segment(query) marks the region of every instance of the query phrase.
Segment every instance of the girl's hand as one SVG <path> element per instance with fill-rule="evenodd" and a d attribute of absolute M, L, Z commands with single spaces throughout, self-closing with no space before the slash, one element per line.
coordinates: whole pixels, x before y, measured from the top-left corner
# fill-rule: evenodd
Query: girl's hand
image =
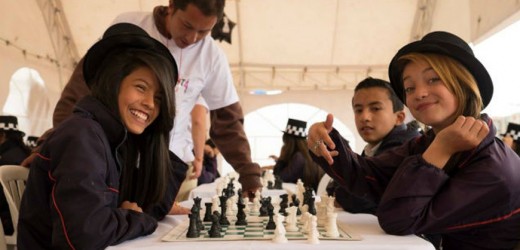
<path fill-rule="evenodd" d="M 470 150 L 477 147 L 489 133 L 489 128 L 484 121 L 470 117 L 459 116 L 455 121 L 455 122 L 442 130 L 437 134 L 433 142 L 423 154 L 423 158 L 428 162 L 442 169 L 452 155 L 458 152 Z"/>
<path fill-rule="evenodd" d="M 309 134 L 307 140 L 307 145 L 310 151 L 316 155 L 324 158 L 330 164 L 334 163 L 332 157 L 338 155 L 338 151 L 334 151 L 335 145 L 329 135 L 332 130 L 333 120 L 334 119 L 332 114 L 328 114 L 326 120 L 326 121 L 313 124 L 309 130 Z M 328 148 L 333 149 L 329 152 Z"/>

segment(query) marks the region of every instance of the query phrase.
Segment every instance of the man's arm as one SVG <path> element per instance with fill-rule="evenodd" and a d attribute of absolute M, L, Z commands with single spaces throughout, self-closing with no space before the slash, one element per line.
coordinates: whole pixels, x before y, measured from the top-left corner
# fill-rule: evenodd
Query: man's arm
<path fill-rule="evenodd" d="M 64 88 L 61 95 L 59 100 L 56 105 L 53 115 L 53 126 L 56 127 L 64 120 L 71 115 L 76 102 L 86 95 L 90 94 L 90 90 L 85 81 L 83 75 L 83 57 L 74 70 L 68 82 Z"/>
<path fill-rule="evenodd" d="M 207 110 L 205 106 L 198 104 L 196 104 L 192 110 L 191 114 L 192 124 L 191 132 L 192 136 L 194 156 L 195 158 L 193 162 L 194 169 L 194 173 L 190 177 L 190 179 L 195 179 L 199 177 L 201 173 L 202 167 L 202 163 L 204 155 L 204 148 L 206 137 L 206 118 Z"/>
<path fill-rule="evenodd" d="M 230 105 L 210 112 L 211 120 L 210 136 L 228 163 L 230 163 L 233 167 L 240 175 L 239 181 L 241 183 L 244 195 L 253 193 L 262 186 L 260 179 L 262 171 L 260 167 L 257 163 L 253 163 L 251 159 L 251 152 L 249 144 L 244 131 L 243 124 L 244 119 L 242 109 L 239 102 Z"/>

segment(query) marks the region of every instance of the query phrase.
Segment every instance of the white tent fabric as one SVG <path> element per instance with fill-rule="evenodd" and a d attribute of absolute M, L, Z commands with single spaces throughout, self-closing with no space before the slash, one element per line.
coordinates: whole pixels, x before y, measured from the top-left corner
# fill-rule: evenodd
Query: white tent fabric
<path fill-rule="evenodd" d="M 237 24 L 232 33 L 232 44 L 221 43 L 230 63 L 245 113 L 269 104 L 290 101 L 312 105 L 336 114 L 349 126 L 353 116 L 348 106 L 354 85 L 368 75 L 387 79 L 387 65 L 394 53 L 403 45 L 433 30 L 444 30 L 453 32 L 469 42 L 478 43 L 519 18 L 520 2 L 512 0 L 326 0 L 227 0 L 225 12 L 230 19 Z M 70 76 L 74 64 L 100 36 L 117 14 L 128 11 L 151 11 L 155 5 L 168 5 L 168 0 L 11 0 L 0 0 L 1 6 L 0 13 L 4 21 L 0 23 L 0 105 L 6 101 L 12 74 L 21 67 L 29 67 L 39 72 L 48 90 L 47 96 L 52 110 L 64 85 Z M 248 95 L 250 89 L 284 89 L 281 95 L 273 97 Z M 336 103 L 341 100 L 341 107 Z"/>

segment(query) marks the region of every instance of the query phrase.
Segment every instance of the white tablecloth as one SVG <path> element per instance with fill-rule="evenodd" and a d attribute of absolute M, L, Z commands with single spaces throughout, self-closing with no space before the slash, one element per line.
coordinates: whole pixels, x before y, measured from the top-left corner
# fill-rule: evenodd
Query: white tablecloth
<path fill-rule="evenodd" d="M 419 237 L 413 235 L 405 236 L 397 236 L 385 234 L 378 224 L 376 216 L 364 214 L 352 214 L 342 211 L 338 211 L 338 216 L 337 220 L 338 224 L 345 225 L 349 227 L 351 231 L 361 236 L 363 240 L 357 241 L 343 241 L 323 240 L 317 245 L 308 244 L 305 240 L 291 240 L 287 243 L 275 243 L 269 240 L 247 241 L 227 241 L 185 242 L 164 242 L 160 239 L 182 221 L 187 219 L 187 215 L 183 215 L 169 216 L 159 223 L 158 229 L 151 235 L 134 239 L 112 247 L 106 248 L 111 250 L 122 249 L 143 249 L 158 250 L 162 249 L 189 250 L 202 249 L 207 250 L 220 249 L 224 250 L 235 249 L 261 250 L 272 249 L 290 249 L 294 250 L 307 249 L 316 249 L 321 248 L 329 250 L 336 249 L 355 249 L 378 250 L 434 250 L 434 247 L 428 242 Z M 192 202 L 186 200 L 182 205 L 191 207 Z"/>

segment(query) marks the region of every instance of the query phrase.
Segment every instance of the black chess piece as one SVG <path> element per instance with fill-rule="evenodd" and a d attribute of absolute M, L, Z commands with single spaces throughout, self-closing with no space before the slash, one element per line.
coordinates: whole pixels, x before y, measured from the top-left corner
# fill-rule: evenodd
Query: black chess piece
<path fill-rule="evenodd" d="M 266 229 L 268 230 L 272 230 L 276 229 L 276 225 L 273 218 L 274 214 L 274 207 L 270 204 L 272 206 L 268 207 L 268 213 L 269 219 L 266 225 Z"/>
<path fill-rule="evenodd" d="M 314 203 L 315 199 L 314 197 L 310 197 L 307 206 L 308 204 L 308 212 L 313 215 L 316 215 L 317 211 L 316 212 L 315 201 Z"/>
<path fill-rule="evenodd" d="M 220 220 L 220 224 L 221 226 L 225 226 L 230 225 L 230 223 L 227 218 L 226 215 L 227 210 L 227 206 L 226 202 L 228 198 L 228 197 L 224 196 L 224 195 L 219 197 L 220 201 L 221 213 Z"/>
<path fill-rule="evenodd" d="M 301 211 L 299 207 L 300 202 L 298 198 L 297 199 L 296 195 L 293 195 L 291 206 L 296 206 L 297 208 L 296 216 L 297 214 L 297 216 L 301 215 Z"/>
<path fill-rule="evenodd" d="M 263 217 L 268 216 L 268 206 L 270 203 L 270 197 L 262 197 L 260 201 L 261 203 L 261 207 L 259 209 L 260 215 L 258 216 Z"/>
<path fill-rule="evenodd" d="M 276 175 L 274 175 L 275 179 L 274 185 L 273 188 L 276 189 L 281 190 L 282 188 L 282 180 L 280 176 Z"/>
<path fill-rule="evenodd" d="M 245 204 L 238 202 L 240 203 L 237 203 L 238 210 L 237 215 L 237 220 L 235 224 L 236 225 L 243 225 L 243 226 L 247 225 L 246 216 L 245 211 L 244 213 Z"/>
<path fill-rule="evenodd" d="M 203 219 L 204 222 L 209 222 L 211 221 L 212 213 L 211 209 L 212 205 L 212 203 L 205 203 L 205 215 Z"/>
<path fill-rule="evenodd" d="M 189 214 L 189 225 L 188 230 L 186 236 L 188 238 L 197 238 L 200 236 L 200 232 L 198 228 L 197 221 L 196 217 L 197 217 L 196 213 L 193 212 L 194 208 L 196 208 L 195 204 L 192 208 L 192 212 L 193 213 Z"/>
<path fill-rule="evenodd" d="M 272 181 L 268 181 L 267 189 L 271 190 L 274 189 L 274 183 Z"/>
<path fill-rule="evenodd" d="M 279 196 L 282 199 L 280 203 L 280 208 L 279 213 L 282 215 L 286 216 L 287 214 L 286 209 L 288 206 L 288 194 L 283 194 Z"/>
<path fill-rule="evenodd" d="M 214 211 L 211 217 L 212 224 L 208 232 L 209 237 L 212 238 L 218 238 L 222 237 L 221 234 L 221 226 L 219 222 L 221 216 L 220 215 L 218 211 Z"/>

